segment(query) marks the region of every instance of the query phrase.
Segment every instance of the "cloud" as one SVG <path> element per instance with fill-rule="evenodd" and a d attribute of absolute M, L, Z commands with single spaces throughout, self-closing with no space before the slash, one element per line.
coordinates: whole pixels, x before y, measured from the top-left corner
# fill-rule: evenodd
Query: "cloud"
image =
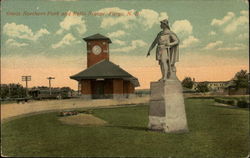
<path fill-rule="evenodd" d="M 244 47 L 246 48 L 247 46 L 244 44 L 240 43 L 236 43 L 235 46 Z"/>
<path fill-rule="evenodd" d="M 120 24 L 124 27 L 126 28 L 130 28 L 132 23 L 130 23 L 131 21 L 136 20 L 136 16 L 134 15 L 135 11 L 134 9 L 129 10 L 121 9 L 117 7 L 112 7 L 114 8 L 104 8 L 97 11 L 98 12 L 102 13 L 106 15 L 111 15 L 108 17 L 106 17 L 102 19 L 100 27 L 103 28 L 107 28 Z M 127 16 L 128 13 L 132 15 Z M 114 16 L 116 15 L 122 15 L 120 16 Z"/>
<path fill-rule="evenodd" d="M 25 43 L 22 43 L 18 42 L 13 39 L 9 39 L 6 41 L 6 45 L 12 46 L 19 47 L 27 46 L 29 44 Z"/>
<path fill-rule="evenodd" d="M 241 10 L 243 11 L 240 11 L 240 16 L 237 17 L 233 12 L 228 12 L 226 16 L 222 19 L 213 19 L 211 23 L 212 26 L 219 26 L 223 28 L 223 32 L 227 34 L 235 32 L 239 27 L 244 27 L 245 29 L 247 25 L 248 27 L 249 21 L 249 15 L 248 17 L 249 11 L 245 10 Z"/>
<path fill-rule="evenodd" d="M 180 45 L 180 48 L 186 48 L 191 46 L 192 45 L 200 42 L 199 39 L 198 39 L 193 36 L 190 36 L 182 42 L 182 45 Z"/>
<path fill-rule="evenodd" d="M 235 14 L 232 12 L 228 12 L 226 16 L 223 16 L 225 17 L 220 20 L 221 19 L 213 19 L 211 23 L 212 26 L 220 26 L 226 23 L 235 17 Z"/>
<path fill-rule="evenodd" d="M 212 42 L 207 44 L 203 49 L 205 50 L 209 50 L 214 48 L 218 46 L 223 44 L 223 41 L 215 41 L 217 42 Z"/>
<path fill-rule="evenodd" d="M 109 50 L 112 52 L 129 52 L 139 47 L 143 47 L 147 45 L 147 43 L 142 40 L 132 40 L 131 43 L 131 45 L 129 46 L 118 48 Z"/>
<path fill-rule="evenodd" d="M 207 34 L 209 35 L 213 35 L 211 36 L 216 35 L 216 32 L 215 31 L 211 31 Z"/>
<path fill-rule="evenodd" d="M 166 12 L 161 12 L 159 15 L 159 16 L 158 20 L 161 21 L 165 19 L 168 19 L 169 18 Z"/>
<path fill-rule="evenodd" d="M 115 39 L 117 40 L 113 40 L 113 43 L 120 45 L 125 45 L 127 43 L 125 41 L 119 40 Z"/>
<path fill-rule="evenodd" d="M 239 35 L 238 36 L 237 38 L 241 40 L 244 40 L 249 38 L 249 34 L 248 33 L 244 33 Z"/>
<path fill-rule="evenodd" d="M 121 30 L 117 30 L 119 31 L 109 33 L 106 35 L 110 38 L 115 38 L 125 35 L 125 32 Z"/>
<path fill-rule="evenodd" d="M 78 0 L 49 0 L 52 1 L 62 1 L 69 2 L 80 1 Z"/>
<path fill-rule="evenodd" d="M 189 21 L 187 20 L 178 20 L 174 22 L 172 26 L 172 30 L 177 34 L 181 34 L 179 35 L 183 36 L 192 34 L 193 28 L 193 27 Z"/>
<path fill-rule="evenodd" d="M 144 26 L 146 30 L 152 28 L 153 25 L 158 24 L 161 20 L 168 19 L 168 16 L 166 12 L 161 12 L 160 14 L 157 12 L 153 10 L 149 9 L 142 9 L 139 13 L 138 21 Z"/>
<path fill-rule="evenodd" d="M 200 42 L 200 40 L 192 35 L 193 31 L 193 27 L 190 21 L 189 21 L 185 19 L 186 20 L 179 20 L 175 21 L 172 25 L 172 29 L 177 35 L 178 33 L 179 38 L 184 40 L 181 41 L 183 41 L 181 45 L 179 46 L 182 48 L 186 48 L 199 42 Z"/>
<path fill-rule="evenodd" d="M 22 24 L 19 25 L 15 23 L 6 23 L 3 27 L 3 33 L 4 33 L 8 36 L 14 38 L 25 39 L 35 41 L 44 35 L 47 35 L 51 33 L 46 29 L 43 29 L 43 28 L 39 30 L 35 33 L 27 26 Z"/>
<path fill-rule="evenodd" d="M 236 46 L 234 47 L 229 47 L 219 48 L 216 50 L 221 51 L 236 51 L 245 49 L 245 47 L 242 47 Z"/>
<path fill-rule="evenodd" d="M 52 44 L 52 48 L 57 49 L 55 48 L 64 47 L 62 46 L 73 44 L 71 43 L 75 41 L 75 37 L 71 34 L 69 33 L 65 35 L 62 40 L 55 44 Z"/>
<path fill-rule="evenodd" d="M 249 11 L 245 10 L 243 10 L 239 12 L 242 14 L 240 15 L 247 16 L 249 15 Z"/>
<path fill-rule="evenodd" d="M 86 27 L 85 20 L 83 20 L 83 16 L 79 16 L 73 15 L 75 14 L 71 11 L 69 11 L 68 10 L 67 15 L 64 19 L 64 20 L 60 22 L 60 26 L 61 28 L 55 33 L 57 34 L 61 34 L 65 31 L 69 31 L 70 29 L 74 28 L 76 29 L 78 33 L 82 35 L 83 34 L 87 31 Z"/>
<path fill-rule="evenodd" d="M 223 33 L 231 33 L 237 30 L 238 28 L 238 27 L 246 25 L 248 26 L 249 22 L 248 11 L 244 10 L 243 10 L 239 13 L 241 13 L 241 16 L 240 16 L 232 21 L 232 22 L 227 25 L 223 31 L 225 32 Z"/>
<path fill-rule="evenodd" d="M 249 4 L 248 0 L 243 0 L 244 3 L 248 5 Z"/>
<path fill-rule="evenodd" d="M 128 28 L 132 28 L 130 27 L 136 26 L 135 23 L 142 25 L 145 30 L 152 28 L 154 24 L 159 24 L 160 20 L 167 19 L 168 17 L 167 13 L 165 12 L 161 12 L 159 13 L 153 10 L 149 9 L 141 9 L 143 10 L 137 12 L 136 10 L 132 9 L 131 10 L 121 9 L 117 7 L 112 7 L 114 8 L 104 8 L 97 11 L 106 15 L 114 15 L 112 16 L 102 18 L 104 19 L 102 19 L 100 27 L 103 28 L 108 28 L 117 25 L 119 25 L 127 29 Z M 116 14 L 118 15 L 122 15 L 120 16 L 114 16 Z"/>

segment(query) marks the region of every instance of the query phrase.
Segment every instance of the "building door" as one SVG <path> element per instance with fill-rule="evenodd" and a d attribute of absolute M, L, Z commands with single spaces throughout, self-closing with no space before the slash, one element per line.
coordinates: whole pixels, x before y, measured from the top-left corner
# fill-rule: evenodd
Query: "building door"
<path fill-rule="evenodd" d="M 96 81 L 94 85 L 93 93 L 94 91 L 93 95 L 93 99 L 101 99 L 105 98 L 104 95 L 104 81 Z"/>

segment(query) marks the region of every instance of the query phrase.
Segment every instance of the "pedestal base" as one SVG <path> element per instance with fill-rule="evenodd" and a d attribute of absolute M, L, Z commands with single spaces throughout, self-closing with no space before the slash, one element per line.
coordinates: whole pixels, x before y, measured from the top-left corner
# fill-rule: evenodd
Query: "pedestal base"
<path fill-rule="evenodd" d="M 150 104 L 149 113 L 149 123 L 148 125 L 149 129 L 156 130 L 161 130 L 168 133 L 172 133 L 187 132 L 188 130 L 185 109 L 184 100 L 182 92 L 182 87 L 180 82 L 177 78 L 173 78 L 165 81 L 151 82 L 150 88 L 151 92 Z"/>

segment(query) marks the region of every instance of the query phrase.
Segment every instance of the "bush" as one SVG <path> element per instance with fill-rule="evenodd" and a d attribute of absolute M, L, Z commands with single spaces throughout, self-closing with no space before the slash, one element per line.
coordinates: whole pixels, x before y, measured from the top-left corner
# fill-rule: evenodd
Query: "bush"
<path fill-rule="evenodd" d="M 214 101 L 220 103 L 222 103 L 222 99 L 216 98 L 215 97 Z"/>
<path fill-rule="evenodd" d="M 246 97 L 227 97 L 229 98 L 225 97 L 221 97 L 223 98 L 215 98 L 214 101 L 219 103 L 226 104 L 239 107 L 240 108 L 248 108 L 250 107 L 249 104 L 250 104 L 248 99 L 250 98 Z"/>
<path fill-rule="evenodd" d="M 230 105 L 234 105 L 234 100 L 227 100 L 226 103 Z"/>
<path fill-rule="evenodd" d="M 224 104 L 228 104 L 233 106 L 237 105 L 237 100 L 230 98 L 231 99 L 227 98 L 229 99 L 225 98 L 216 98 L 214 99 L 215 101 L 216 102 Z"/>
<path fill-rule="evenodd" d="M 248 102 L 244 100 L 240 100 L 239 102 L 238 100 L 237 106 L 241 108 L 249 108 L 249 102 Z"/>

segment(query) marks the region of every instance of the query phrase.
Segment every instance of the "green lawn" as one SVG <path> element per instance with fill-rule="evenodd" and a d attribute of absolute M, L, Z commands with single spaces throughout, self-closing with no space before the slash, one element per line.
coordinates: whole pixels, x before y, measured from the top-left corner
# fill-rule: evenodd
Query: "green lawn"
<path fill-rule="evenodd" d="M 196 158 L 214 157 L 218 158 L 227 157 L 233 157 L 238 158 L 247 156 L 249 148 L 249 113 L 248 109 L 230 108 L 219 107 L 213 106 L 214 102 L 213 99 L 185 99 L 189 133 L 181 134 L 169 134 L 149 131 L 147 130 L 148 112 L 148 106 L 126 107 L 107 109 L 97 109 L 93 111 L 94 115 L 99 117 L 109 122 L 110 126 L 90 126 L 86 127 L 71 125 L 65 125 L 60 123 L 57 119 L 57 113 L 53 113 L 41 114 L 22 118 L 2 124 L 2 154 L 9 156 L 89 156 L 132 156 L 157 157 L 161 156 L 166 157 L 185 157 Z"/>

